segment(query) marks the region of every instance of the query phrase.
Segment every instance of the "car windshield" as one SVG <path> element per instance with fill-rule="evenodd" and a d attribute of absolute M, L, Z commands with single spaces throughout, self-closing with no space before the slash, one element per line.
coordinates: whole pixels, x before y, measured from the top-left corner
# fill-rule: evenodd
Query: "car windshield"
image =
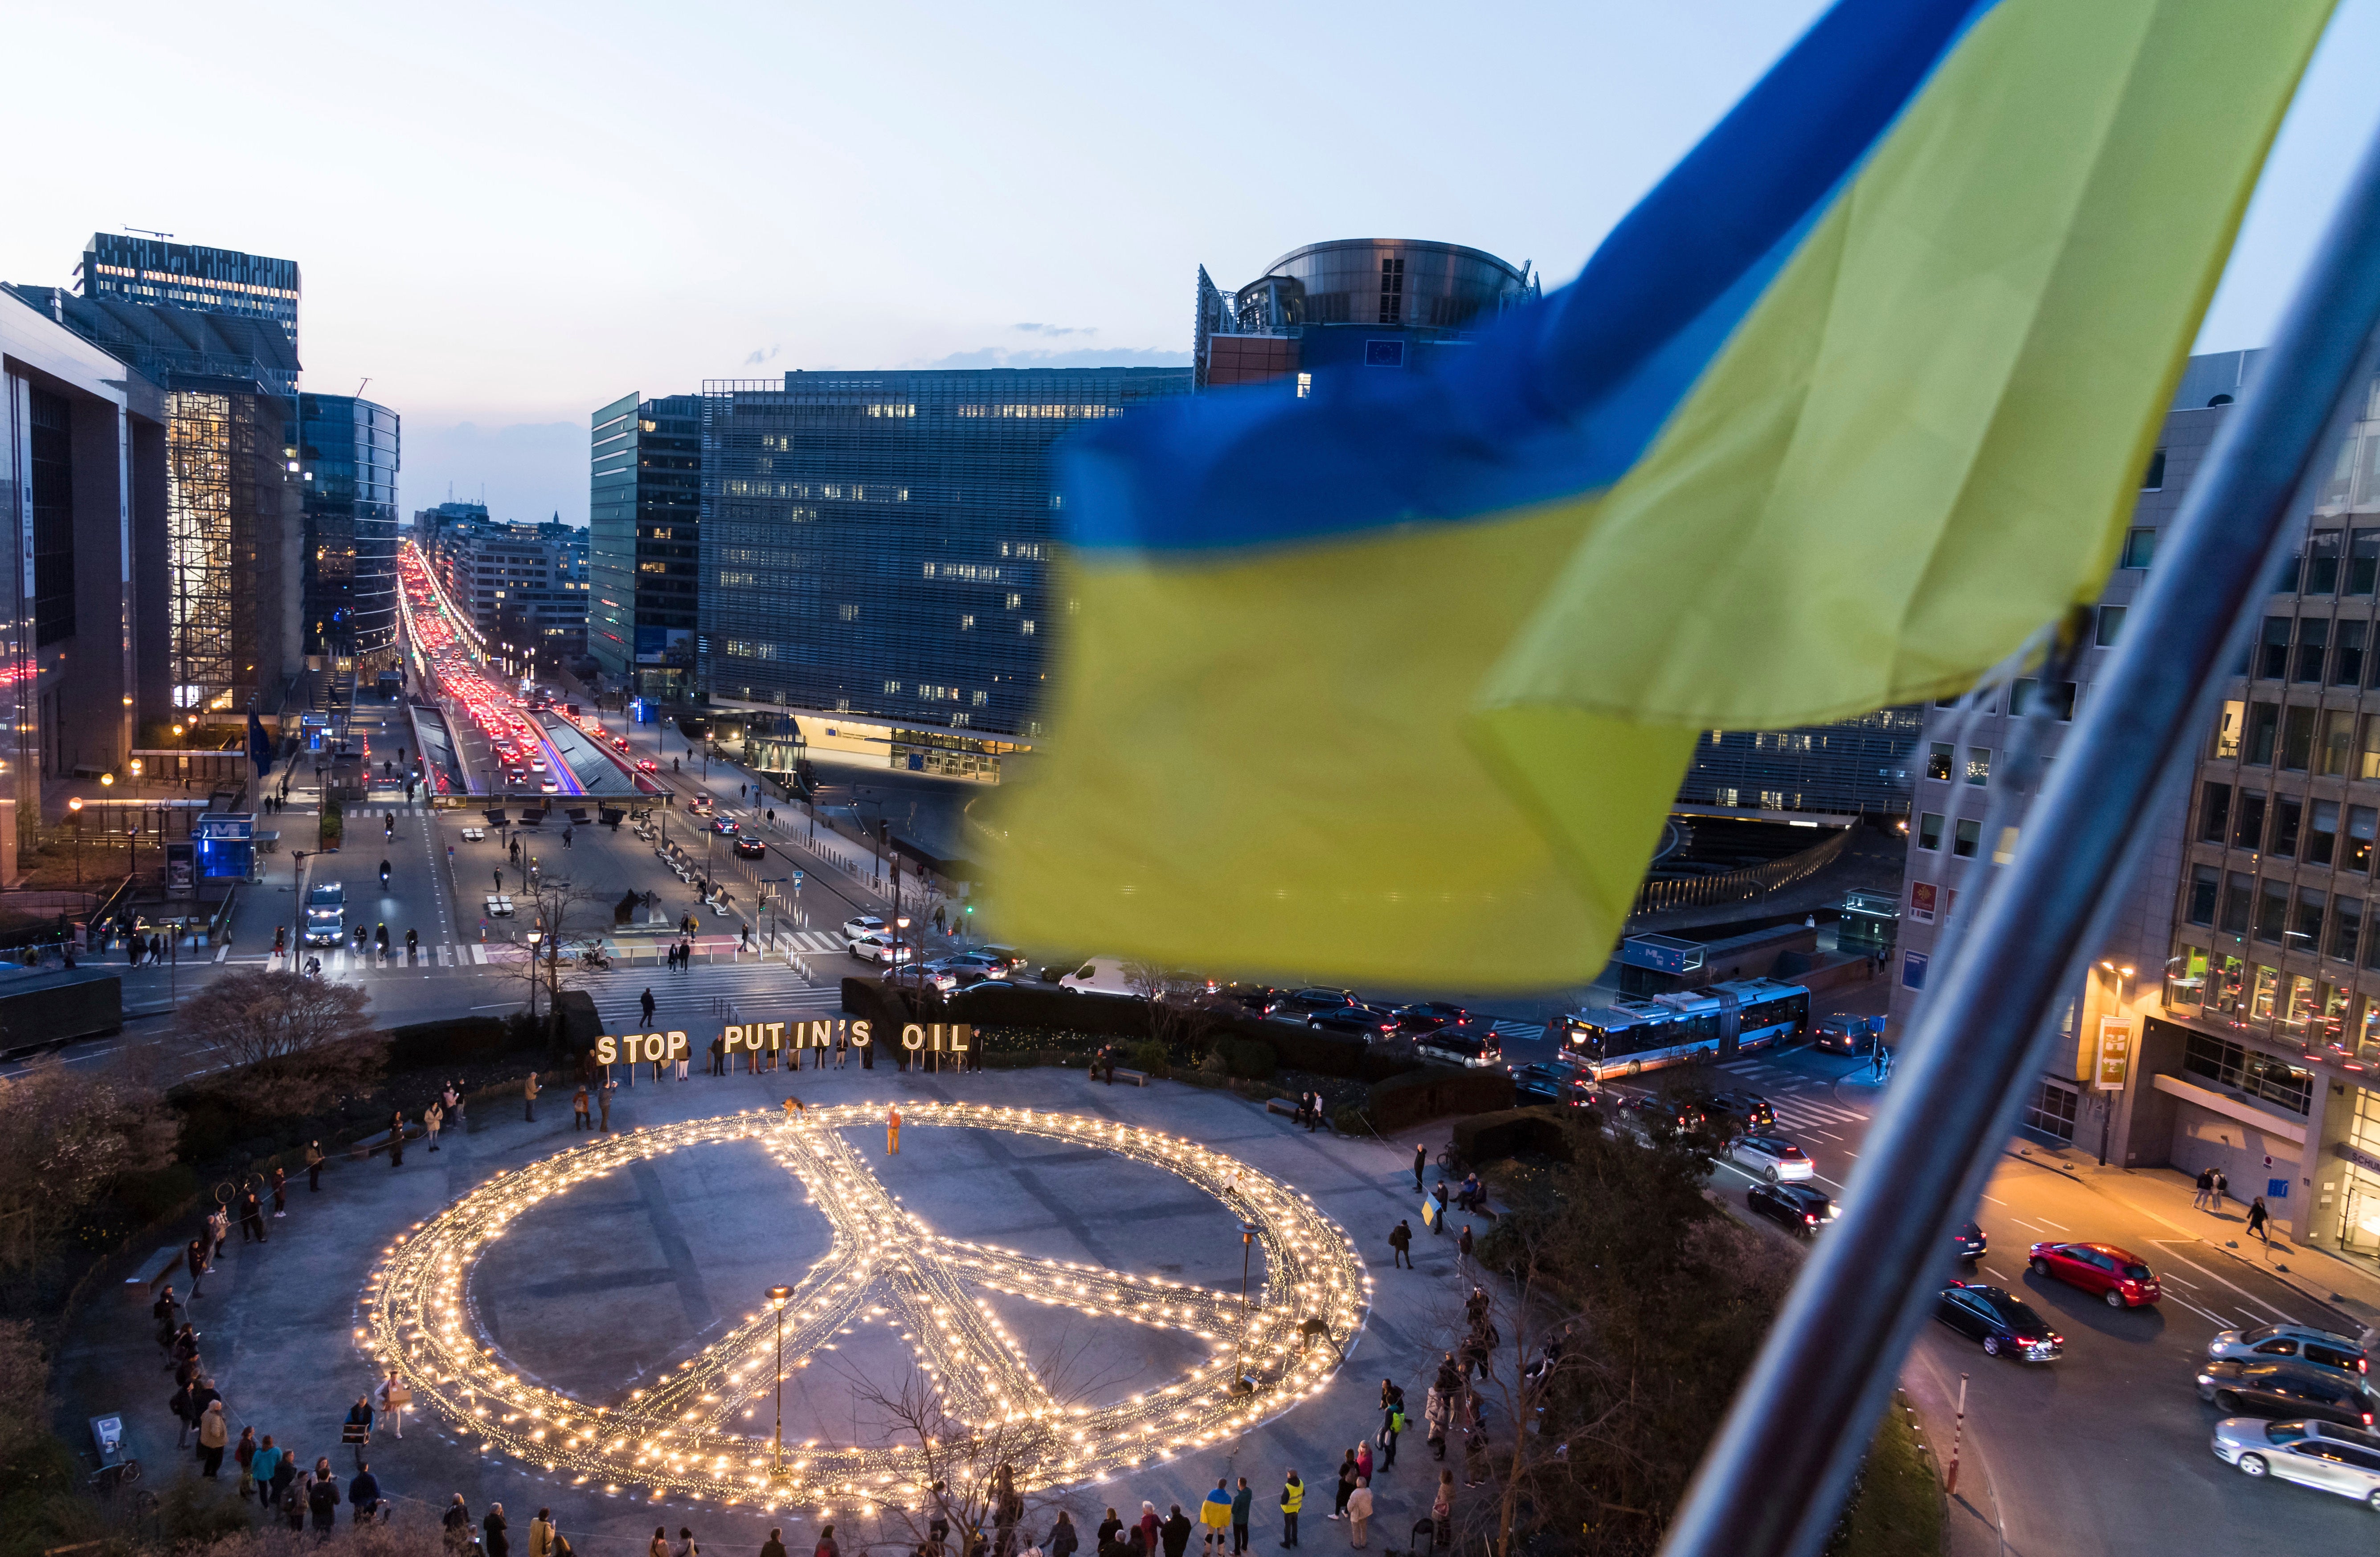
<path fill-rule="evenodd" d="M 2313 1436 L 2306 1422 L 2270 1422 L 2265 1425 L 2265 1432 L 2268 1441 L 2277 1444 L 2287 1444 L 2301 1441 Z"/>
<path fill-rule="evenodd" d="M 2119 1266 L 2120 1272 L 2125 1278 L 2136 1281 L 2145 1281 L 2151 1279 L 2152 1273 L 2146 1266 L 2136 1263 L 2124 1263 Z"/>

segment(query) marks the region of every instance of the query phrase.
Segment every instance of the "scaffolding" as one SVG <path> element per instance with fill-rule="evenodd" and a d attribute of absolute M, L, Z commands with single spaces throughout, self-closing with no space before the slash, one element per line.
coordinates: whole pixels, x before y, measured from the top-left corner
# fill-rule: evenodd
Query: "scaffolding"
<path fill-rule="evenodd" d="M 168 650 L 174 706 L 180 711 L 201 710 L 230 693 L 236 680 L 235 516 L 243 475 L 253 468 L 255 423 L 252 409 L 234 404 L 251 397 L 176 390 L 167 395 Z"/>

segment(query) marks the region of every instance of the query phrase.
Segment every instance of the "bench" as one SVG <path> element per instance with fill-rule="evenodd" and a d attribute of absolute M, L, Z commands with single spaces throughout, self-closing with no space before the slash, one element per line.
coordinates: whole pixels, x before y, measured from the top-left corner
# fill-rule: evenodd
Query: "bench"
<path fill-rule="evenodd" d="M 1117 1065 L 1111 1072 L 1112 1078 L 1115 1082 L 1146 1088 L 1149 1083 L 1149 1077 L 1147 1073 Z M 1102 1081 L 1108 1079 L 1111 1074 L 1094 1065 L 1089 1074 L 1094 1081 Z"/>
<path fill-rule="evenodd" d="M 1298 1112 L 1298 1105 L 1295 1101 L 1285 1098 L 1275 1097 L 1267 1101 L 1266 1109 L 1268 1113 L 1276 1113 L 1294 1117 Z"/>
<path fill-rule="evenodd" d="M 153 1297 L 155 1291 L 182 1265 L 186 1250 L 180 1246 L 169 1246 L 157 1250 L 135 1268 L 125 1283 L 126 1295 L 144 1300 Z"/>

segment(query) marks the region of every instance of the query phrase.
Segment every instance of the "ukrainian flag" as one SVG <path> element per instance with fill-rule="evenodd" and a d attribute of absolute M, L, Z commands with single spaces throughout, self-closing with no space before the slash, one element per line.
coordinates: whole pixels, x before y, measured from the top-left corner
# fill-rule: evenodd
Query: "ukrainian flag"
<path fill-rule="evenodd" d="M 2329 9 L 2328 0 L 1840 0 L 1603 242 L 1575 282 L 1502 322 L 1450 370 L 1295 399 L 1277 392 L 1217 392 L 1122 420 L 1066 447 L 1068 646 L 1055 681 L 1046 770 L 1002 798 L 1002 911 L 1014 938 L 1242 970 L 1481 987 L 1544 985 L 1592 977 L 1610 953 L 1700 731 L 1815 723 L 1962 689 L 2104 582 L 2161 416 L 2275 129 Z"/>

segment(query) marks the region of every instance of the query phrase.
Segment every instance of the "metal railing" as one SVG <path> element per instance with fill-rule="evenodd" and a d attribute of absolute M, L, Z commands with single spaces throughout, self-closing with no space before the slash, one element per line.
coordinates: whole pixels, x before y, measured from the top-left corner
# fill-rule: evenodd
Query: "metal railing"
<path fill-rule="evenodd" d="M 1800 852 L 1755 867 L 1749 867 L 1705 877 L 1648 880 L 1642 884 L 1631 912 L 1632 918 L 1672 908 L 1748 901 L 1800 882 L 1833 862 L 1846 848 L 1853 829 L 1842 828 L 1832 836 Z"/>

